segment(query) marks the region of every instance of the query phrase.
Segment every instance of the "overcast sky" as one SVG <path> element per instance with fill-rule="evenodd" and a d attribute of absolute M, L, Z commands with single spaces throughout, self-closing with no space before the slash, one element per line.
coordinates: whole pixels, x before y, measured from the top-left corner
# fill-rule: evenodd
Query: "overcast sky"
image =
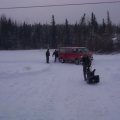
<path fill-rule="evenodd" d="M 95 14 L 96 18 L 99 23 L 102 23 L 103 18 L 104 18 L 106 22 L 107 16 L 107 11 L 109 11 L 111 20 L 113 24 L 114 23 L 118 25 L 119 23 L 120 25 L 120 12 L 119 14 L 120 8 L 120 3 L 115 3 L 113 4 L 106 4 L 88 5 L 73 6 L 55 7 L 44 7 L 24 9 L 0 9 L 0 16 L 4 14 L 6 17 L 10 17 L 13 20 L 15 20 L 20 23 L 24 22 L 24 21 L 31 24 L 37 23 L 46 24 L 51 24 L 52 16 L 53 14 L 55 17 L 56 24 L 61 24 L 65 23 L 65 19 L 68 19 L 68 22 L 71 24 L 75 24 L 77 20 L 78 23 L 85 12 L 86 14 L 86 18 L 88 22 L 91 18 L 91 14 L 92 12 Z M 103 2 L 118 1 L 116 0 L 0 0 L 0 8 L 13 7 L 17 7 L 36 6 L 49 5 L 70 4 L 74 4 L 99 2 Z"/>

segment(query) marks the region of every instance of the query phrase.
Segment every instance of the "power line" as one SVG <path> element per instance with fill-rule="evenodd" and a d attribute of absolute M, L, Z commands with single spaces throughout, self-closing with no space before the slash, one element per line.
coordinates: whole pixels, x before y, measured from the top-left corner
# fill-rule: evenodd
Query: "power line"
<path fill-rule="evenodd" d="M 19 7 L 8 7 L 0 8 L 1 9 L 20 9 L 33 8 L 46 7 L 56 7 L 69 6 L 74 6 L 87 5 L 101 4 L 117 3 L 120 3 L 120 1 L 112 1 L 110 2 L 99 2 L 89 3 L 85 3 L 71 4 L 67 4 L 53 5 L 49 5 L 37 6 L 33 6 Z"/>

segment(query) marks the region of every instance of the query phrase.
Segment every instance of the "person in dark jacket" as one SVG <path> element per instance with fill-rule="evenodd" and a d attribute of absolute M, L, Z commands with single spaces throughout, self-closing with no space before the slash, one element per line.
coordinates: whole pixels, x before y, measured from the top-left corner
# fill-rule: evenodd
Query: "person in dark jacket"
<path fill-rule="evenodd" d="M 89 67 L 91 66 L 91 62 L 90 58 L 86 55 L 88 54 L 84 54 L 81 60 L 82 61 L 83 69 L 84 80 L 86 81 L 86 75 L 87 69 L 89 72 Z"/>
<path fill-rule="evenodd" d="M 55 56 L 55 59 L 54 61 L 55 63 L 58 57 L 58 52 L 59 51 L 55 50 L 52 55 L 53 56 Z"/>
<path fill-rule="evenodd" d="M 50 54 L 49 49 L 47 49 L 46 54 L 46 63 L 49 63 L 49 58 Z"/>

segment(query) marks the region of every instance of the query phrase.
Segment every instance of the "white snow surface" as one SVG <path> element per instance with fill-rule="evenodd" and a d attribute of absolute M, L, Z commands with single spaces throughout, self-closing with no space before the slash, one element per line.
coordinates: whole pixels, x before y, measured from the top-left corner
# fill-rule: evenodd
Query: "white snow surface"
<path fill-rule="evenodd" d="M 119 120 L 120 118 L 120 54 L 106 55 L 93 55 L 94 59 L 92 63 L 92 69 L 96 69 L 95 75 L 100 75 L 100 82 L 96 84 L 87 84 L 83 79 L 83 72 L 82 65 L 76 65 L 73 63 L 61 63 L 58 61 L 54 64 L 54 57 L 51 56 L 54 50 L 50 50 L 50 63 L 47 65 L 46 60 L 45 54 L 46 50 L 17 50 L 15 51 L 0 51 L 0 120 Z"/>

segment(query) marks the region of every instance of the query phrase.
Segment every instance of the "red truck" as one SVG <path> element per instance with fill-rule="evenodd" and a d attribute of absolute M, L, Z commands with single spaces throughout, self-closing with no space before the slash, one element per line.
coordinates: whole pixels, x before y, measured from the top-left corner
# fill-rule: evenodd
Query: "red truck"
<path fill-rule="evenodd" d="M 58 58 L 61 63 L 64 63 L 66 61 L 76 62 L 74 63 L 78 65 L 80 62 L 81 64 L 81 59 L 84 54 L 86 54 L 91 58 L 89 59 L 93 60 L 93 54 L 90 52 L 89 51 L 86 47 L 60 47 L 59 50 L 59 57 Z"/>

